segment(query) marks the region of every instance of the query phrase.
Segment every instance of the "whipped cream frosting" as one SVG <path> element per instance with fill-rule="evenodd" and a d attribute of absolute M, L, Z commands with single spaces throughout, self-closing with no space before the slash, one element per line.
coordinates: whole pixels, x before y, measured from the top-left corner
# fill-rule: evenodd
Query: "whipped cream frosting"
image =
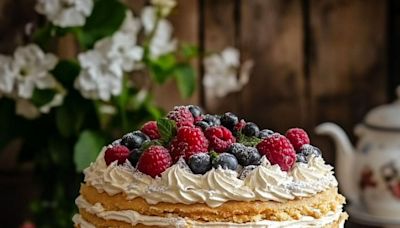
<path fill-rule="evenodd" d="M 205 203 L 211 207 L 216 207 L 230 200 L 241 201 L 252 201 L 257 200 L 282 202 L 296 198 L 310 196 L 329 188 L 337 186 L 337 182 L 333 174 L 333 167 L 326 164 L 320 156 L 311 155 L 308 159 L 308 164 L 296 163 L 289 173 L 282 171 L 278 165 L 271 165 L 264 156 L 262 162 L 242 180 L 238 178 L 238 172 L 231 170 L 213 169 L 202 175 L 193 174 L 183 161 L 176 163 L 162 173 L 161 177 L 153 178 L 138 171 L 127 162 L 123 165 L 118 165 L 114 162 L 107 166 L 104 160 L 104 152 L 106 148 L 103 148 L 96 161 L 89 166 L 84 172 L 85 176 L 85 182 L 96 188 L 100 192 L 105 192 L 110 195 L 125 193 L 128 199 L 132 199 L 136 197 L 142 197 L 150 204 L 161 202 L 191 204 L 194 203 Z"/>
<path fill-rule="evenodd" d="M 326 216 L 316 219 L 308 216 L 304 216 L 297 220 L 285 221 L 277 221 L 263 220 L 255 222 L 245 223 L 242 224 L 225 222 L 216 222 L 202 223 L 183 219 L 178 217 L 176 218 L 168 217 L 150 216 L 142 215 L 137 212 L 132 210 L 112 211 L 106 211 L 99 202 L 93 205 L 88 202 L 80 195 L 76 200 L 78 207 L 85 210 L 89 213 L 93 214 L 102 219 L 121 221 L 132 225 L 141 224 L 149 226 L 182 227 L 190 226 L 195 228 L 198 227 L 233 227 L 231 228 L 240 227 L 259 228 L 266 227 L 270 228 L 283 227 L 287 228 L 294 227 L 322 227 L 338 220 L 342 212 L 342 206 L 338 207 L 336 211 L 329 212 Z M 81 228 L 94 228 L 95 226 L 83 219 L 81 215 L 77 214 L 73 217 L 74 225 L 80 225 Z M 344 226 L 342 222 L 341 227 Z"/>

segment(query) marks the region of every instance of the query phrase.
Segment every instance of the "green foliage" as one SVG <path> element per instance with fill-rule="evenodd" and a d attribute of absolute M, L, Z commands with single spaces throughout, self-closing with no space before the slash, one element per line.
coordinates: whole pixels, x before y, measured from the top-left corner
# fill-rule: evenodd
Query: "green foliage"
<path fill-rule="evenodd" d="M 93 162 L 96 158 L 98 154 L 101 149 L 105 144 L 106 140 L 105 139 L 100 133 L 93 131 L 85 130 L 80 134 L 77 142 L 74 147 L 74 162 L 76 166 L 76 171 L 79 172 L 83 171 L 83 169 L 89 166 L 91 162 Z"/>
<path fill-rule="evenodd" d="M 175 68 L 174 72 L 175 78 L 176 78 L 179 91 L 182 97 L 187 98 L 191 97 L 195 89 L 196 83 L 196 73 L 192 66 L 188 64 L 180 64 Z"/>
<path fill-rule="evenodd" d="M 246 146 L 250 146 L 253 147 L 257 145 L 258 143 L 262 141 L 263 140 L 259 138 L 254 136 L 253 137 L 249 137 L 245 135 L 240 132 L 239 132 L 237 136 L 237 139 L 239 143 L 241 143 Z"/>
<path fill-rule="evenodd" d="M 51 72 L 54 76 L 58 82 L 59 82 L 65 87 L 69 89 L 73 89 L 73 85 L 75 78 L 79 75 L 81 68 L 80 70 L 80 65 L 78 64 L 76 60 L 60 60 L 56 66 Z"/>
<path fill-rule="evenodd" d="M 177 62 L 176 58 L 174 54 L 175 53 L 171 53 L 160 56 L 158 59 L 152 60 L 150 60 L 148 65 L 151 75 L 155 81 L 159 84 L 163 84 L 169 77 L 171 77 L 175 69 Z"/>
<path fill-rule="evenodd" d="M 115 31 L 119 29 L 125 17 L 125 13 L 127 9 L 120 1 L 116 0 L 99 0 L 95 2 L 94 7 L 91 15 L 87 19 L 85 24 L 80 30 L 76 30 L 76 34 L 80 43 L 84 47 L 89 48 L 93 47 L 94 43 L 98 40 L 104 37 L 112 35 Z"/>
<path fill-rule="evenodd" d="M 38 90 L 40 89 L 35 89 L 32 96 L 31 100 L 34 105 L 38 107 L 40 107 L 48 103 L 53 100 L 54 96 L 56 95 L 56 91 L 52 89 L 46 89 Z"/>
<path fill-rule="evenodd" d="M 171 141 L 172 139 L 176 134 L 176 125 L 174 121 L 166 118 L 161 118 L 157 120 L 157 125 L 161 138 L 160 137 L 160 142 L 164 145 Z"/>

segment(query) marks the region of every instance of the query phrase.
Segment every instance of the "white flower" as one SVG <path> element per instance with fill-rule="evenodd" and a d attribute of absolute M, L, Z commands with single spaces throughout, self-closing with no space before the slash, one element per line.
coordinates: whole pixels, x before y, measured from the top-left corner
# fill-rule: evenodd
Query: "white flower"
<path fill-rule="evenodd" d="M 57 63 L 57 58 L 52 54 L 47 54 L 42 51 L 36 44 L 31 44 L 23 47 L 18 47 L 14 53 L 14 58 L 11 65 L 11 69 L 14 75 L 16 82 L 17 92 L 18 96 L 27 99 L 32 97 L 33 92 L 35 88 L 42 89 L 56 88 L 56 81 L 49 71 L 53 69 Z"/>
<path fill-rule="evenodd" d="M 132 34 L 135 43 L 137 42 L 136 39 L 137 36 L 141 28 L 141 24 L 140 19 L 134 17 L 132 11 L 128 10 L 127 9 L 125 18 L 119 30 L 120 32 Z"/>
<path fill-rule="evenodd" d="M 63 27 L 84 26 L 86 19 L 91 13 L 93 9 L 93 0 L 38 0 L 35 8 L 37 12 L 46 16 L 48 20 L 52 22 L 53 24 L 58 26 Z"/>
<path fill-rule="evenodd" d="M 111 65 L 106 57 L 102 53 L 97 50 L 91 50 L 84 53 L 79 54 L 78 58 L 81 65 L 82 69 L 75 82 L 75 86 L 81 93 L 85 98 L 92 99 L 100 99 L 106 101 L 110 99 L 113 94 L 115 96 L 120 94 L 122 90 L 122 77 L 123 73 L 120 67 L 115 65 Z"/>
<path fill-rule="evenodd" d="M 15 81 L 15 74 L 13 74 L 11 67 L 12 59 L 11 57 L 0 55 L 0 94 L 8 94 L 12 93 Z"/>
<path fill-rule="evenodd" d="M 151 0 L 151 4 L 157 7 L 159 10 L 162 17 L 165 17 L 170 14 L 171 10 L 177 5 L 177 2 L 174 0 Z"/>
<path fill-rule="evenodd" d="M 55 94 L 52 100 L 46 104 L 38 108 L 41 113 L 49 113 L 51 109 L 51 108 L 56 107 L 62 105 L 65 95 L 64 93 L 58 93 L 56 94 Z"/>
<path fill-rule="evenodd" d="M 157 23 L 157 18 L 156 11 L 154 7 L 145 7 L 142 12 L 141 17 L 145 32 L 148 35 L 152 35 L 151 40 L 149 45 L 150 53 L 150 57 L 154 59 L 162 55 L 175 51 L 177 47 L 177 40 L 172 38 L 173 28 L 171 24 L 168 20 L 164 19 L 159 19 Z"/>
<path fill-rule="evenodd" d="M 231 48 L 227 48 L 220 53 L 222 54 L 213 54 L 204 59 L 205 73 L 203 83 L 207 91 L 207 94 L 213 97 L 225 97 L 228 93 L 240 91 L 248 82 L 250 74 L 251 69 L 253 64 L 252 61 L 246 61 L 240 68 L 240 55 L 237 49 Z"/>

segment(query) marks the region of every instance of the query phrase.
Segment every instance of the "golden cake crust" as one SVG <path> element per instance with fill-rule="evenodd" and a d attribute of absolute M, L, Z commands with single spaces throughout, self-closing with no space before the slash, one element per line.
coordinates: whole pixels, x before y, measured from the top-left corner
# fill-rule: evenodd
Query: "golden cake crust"
<path fill-rule="evenodd" d="M 187 218 L 191 220 L 205 222 L 229 222 L 242 223 L 260 220 L 268 220 L 277 221 L 296 220 L 304 216 L 310 216 L 316 218 L 320 218 L 329 212 L 336 211 L 336 209 L 345 203 L 345 198 L 337 192 L 337 188 L 331 188 L 323 192 L 317 194 L 311 197 L 300 198 L 282 203 L 270 201 L 265 202 L 261 201 L 255 201 L 247 202 L 229 201 L 218 207 L 212 208 L 203 203 L 198 203 L 189 205 L 178 203 L 168 203 L 148 204 L 144 199 L 139 197 L 128 200 L 124 194 L 119 194 L 111 196 L 106 193 L 100 193 L 93 187 L 87 184 L 82 184 L 80 193 L 90 204 L 100 203 L 108 211 L 133 210 L 143 215 L 164 217 L 171 213 L 177 217 Z M 85 211 L 81 210 L 81 214 L 84 218 L 87 217 L 90 223 L 92 219 L 91 216 L 86 215 Z"/>

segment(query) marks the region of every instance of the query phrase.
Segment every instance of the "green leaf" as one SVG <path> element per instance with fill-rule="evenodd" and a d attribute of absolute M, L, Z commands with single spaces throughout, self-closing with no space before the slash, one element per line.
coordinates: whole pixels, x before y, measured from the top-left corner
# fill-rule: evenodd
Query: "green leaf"
<path fill-rule="evenodd" d="M 259 138 L 254 136 L 252 137 L 247 136 L 243 134 L 240 131 L 237 136 L 237 138 L 238 142 L 244 144 L 242 145 L 254 147 L 255 146 L 260 142 L 263 140 Z"/>
<path fill-rule="evenodd" d="M 91 15 L 88 17 L 84 26 L 80 31 L 76 30 L 75 32 L 78 37 L 78 39 L 82 45 L 88 48 L 92 47 L 96 41 L 104 37 L 112 35 L 115 31 L 119 29 L 125 17 L 125 13 L 127 9 L 126 6 L 117 0 L 100 0 L 96 1 Z"/>
<path fill-rule="evenodd" d="M 151 75 L 157 83 L 162 84 L 171 76 L 172 76 L 174 70 L 176 66 L 176 58 L 173 53 L 171 53 L 159 57 L 158 59 L 154 60 L 150 60 L 149 66 Z"/>
<path fill-rule="evenodd" d="M 75 61 L 71 60 L 61 60 L 51 72 L 54 75 L 58 82 L 60 82 L 64 86 L 68 88 L 73 88 L 74 81 L 77 76 L 78 76 L 80 72 L 80 68 L 79 64 Z"/>
<path fill-rule="evenodd" d="M 48 103 L 53 100 L 54 96 L 56 95 L 56 91 L 55 91 L 51 89 L 42 89 L 44 90 L 35 89 L 32 96 L 31 100 L 34 105 L 38 107 L 40 107 Z"/>
<path fill-rule="evenodd" d="M 95 161 L 96 158 L 99 152 L 105 143 L 105 141 L 106 141 L 102 135 L 97 132 L 86 130 L 81 133 L 79 137 L 77 142 L 74 147 L 74 162 L 76 166 L 76 170 L 79 172 L 83 171 L 83 169 L 89 166 L 91 162 Z"/>
<path fill-rule="evenodd" d="M 188 64 L 180 64 L 175 70 L 174 74 L 177 81 L 178 88 L 180 93 L 183 98 L 189 98 L 193 93 L 195 89 L 196 85 L 196 73 L 194 69 Z"/>
<path fill-rule="evenodd" d="M 60 133 L 63 137 L 69 137 L 73 135 L 74 135 L 74 133 L 78 132 L 83 124 L 84 119 L 86 110 L 78 103 L 73 104 L 71 100 L 66 100 L 65 103 L 56 110 L 56 124 L 58 129 Z"/>
<path fill-rule="evenodd" d="M 198 47 L 194 45 L 190 44 L 183 44 L 181 48 L 181 51 L 184 57 L 188 59 L 190 59 L 196 57 L 198 55 L 199 51 Z"/>
<path fill-rule="evenodd" d="M 174 121 L 166 118 L 162 118 L 157 120 L 157 126 L 161 137 L 160 140 L 162 144 L 166 144 L 171 141 L 171 140 L 176 134 L 176 125 Z"/>

